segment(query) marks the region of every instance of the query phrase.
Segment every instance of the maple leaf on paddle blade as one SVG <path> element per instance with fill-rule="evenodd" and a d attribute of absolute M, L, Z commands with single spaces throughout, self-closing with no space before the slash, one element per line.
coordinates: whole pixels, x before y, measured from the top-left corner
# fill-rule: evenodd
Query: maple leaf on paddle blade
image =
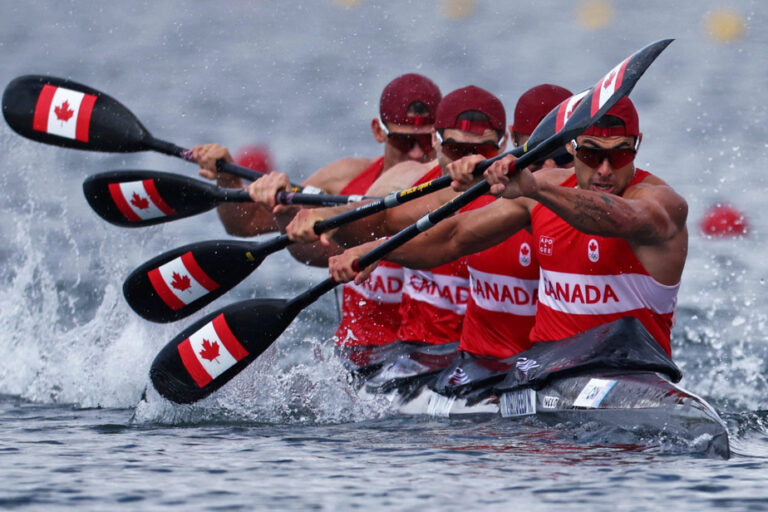
<path fill-rule="evenodd" d="M 148 199 L 140 196 L 134 191 L 132 198 L 130 202 L 137 208 L 142 209 L 146 209 L 149 207 L 149 203 Z"/>
<path fill-rule="evenodd" d="M 171 282 L 171 286 L 181 291 L 185 291 L 191 287 L 190 277 L 186 275 L 182 277 L 178 272 L 173 272 L 172 276 L 173 278 Z"/>
<path fill-rule="evenodd" d="M 202 347 L 204 348 L 200 352 L 200 356 L 207 360 L 212 361 L 218 357 L 220 353 L 219 349 L 219 345 L 217 341 L 214 341 L 212 344 L 208 339 L 203 339 Z"/>
<path fill-rule="evenodd" d="M 74 110 L 70 109 L 68 101 L 65 100 L 61 106 L 56 106 L 54 109 L 56 115 L 59 120 L 66 122 L 73 116 Z"/>

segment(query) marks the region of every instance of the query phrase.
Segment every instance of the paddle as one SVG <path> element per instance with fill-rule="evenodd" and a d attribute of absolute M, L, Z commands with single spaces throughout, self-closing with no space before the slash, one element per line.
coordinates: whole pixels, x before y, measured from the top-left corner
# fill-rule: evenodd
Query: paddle
<path fill-rule="evenodd" d="M 124 227 L 142 227 L 184 218 L 207 211 L 225 202 L 253 202 L 246 190 L 222 188 L 208 183 L 175 174 L 152 171 L 119 170 L 102 173 L 88 177 L 83 184 L 84 195 L 92 209 L 107 222 Z M 355 195 L 311 194 L 281 191 L 276 194 L 276 201 L 281 204 L 294 204 L 330 206 L 355 202 L 367 199 L 378 199 Z"/>
<path fill-rule="evenodd" d="M 327 279 L 291 300 L 279 299 L 253 299 L 232 304 L 207 316 L 191 325 L 167 344 L 154 360 L 150 370 L 150 377 L 157 391 L 163 396 L 177 403 L 190 403 L 202 399 L 229 381 L 275 341 L 290 324 L 298 313 L 336 285 L 331 279 Z M 517 167 L 522 168 L 579 134 L 589 127 L 622 97 L 630 92 L 639 78 L 671 40 L 663 40 L 648 46 L 624 60 L 589 91 L 575 110 L 568 112 L 574 101 L 566 100 L 560 107 L 561 115 L 557 118 L 563 128 L 539 146 L 522 156 L 517 162 Z M 403 237 L 393 244 L 398 235 L 358 260 L 359 267 L 363 268 L 380 259 L 387 252 L 377 250 L 386 245 L 392 250 L 406 242 Z M 426 217 L 418 223 L 433 224 L 437 221 Z M 458 199 L 441 208 L 454 207 Z M 429 226 L 421 226 L 410 238 Z"/>
<path fill-rule="evenodd" d="M 239 242 L 228 240 L 217 240 L 195 243 L 168 251 L 146 262 L 137 268 L 126 278 L 123 288 L 124 295 L 130 307 L 143 318 L 156 322 L 171 322 L 185 317 L 197 311 L 222 295 L 242 281 L 258 267 L 265 257 L 292 244 L 285 234 L 265 242 Z M 448 186 L 452 180 L 449 176 L 444 176 L 404 191 L 394 192 L 385 197 L 315 224 L 314 231 L 318 234 L 419 197 Z M 548 114 L 537 126 L 526 145 L 509 152 L 517 156 L 522 155 L 550 137 L 557 131 L 557 117 L 558 107 Z M 478 173 L 486 168 L 478 166 Z M 493 159 L 484 164 L 489 166 Z"/>
<path fill-rule="evenodd" d="M 133 113 L 115 99 L 99 91 L 71 80 L 41 75 L 23 75 L 12 80 L 5 89 L 2 100 L 3 115 L 11 128 L 24 137 L 47 144 L 76 149 L 106 152 L 135 152 L 152 150 L 193 162 L 192 151 L 153 137 Z M 217 170 L 252 180 L 264 174 L 223 160 L 218 160 Z M 301 192 L 304 188 L 294 184 L 294 192 Z"/>

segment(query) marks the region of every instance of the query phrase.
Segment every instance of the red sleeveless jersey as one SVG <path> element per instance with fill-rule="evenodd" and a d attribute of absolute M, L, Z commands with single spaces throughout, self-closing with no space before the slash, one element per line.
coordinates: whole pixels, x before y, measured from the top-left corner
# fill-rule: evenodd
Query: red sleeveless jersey
<path fill-rule="evenodd" d="M 403 286 L 403 268 L 393 263 L 381 262 L 368 279 L 359 286 L 352 282 L 344 284 L 342 303 L 342 319 L 335 336 L 336 343 L 346 345 L 383 345 L 395 341 L 400 323 L 400 315 L 399 311 Z M 341 194 L 347 195 L 356 194 L 364 194 L 373 183 L 383 172 L 383 156 L 354 178 L 342 189 Z"/>
<path fill-rule="evenodd" d="M 557 340 L 627 316 L 637 317 L 665 351 L 671 355 L 670 336 L 679 285 L 669 286 L 661 284 L 651 277 L 635 255 L 627 242 L 621 239 L 586 234 L 575 229 L 547 208 L 538 203 L 531 213 L 535 249 L 541 269 L 536 322 L 531 335 L 532 342 Z M 629 187 L 642 181 L 650 174 L 638 169 Z M 566 187 L 575 187 L 577 182 L 574 174 L 560 185 Z"/>
<path fill-rule="evenodd" d="M 486 357 L 505 358 L 510 357 L 531 347 L 529 336 L 535 320 L 539 273 L 538 261 L 533 250 L 532 235 L 526 230 L 521 230 L 501 243 L 484 251 L 466 256 L 470 282 L 470 296 L 463 325 L 459 350 Z M 491 196 L 483 196 L 467 209 L 475 209 L 491 203 L 497 198 Z"/>
<path fill-rule="evenodd" d="M 428 270 L 404 269 L 404 283 L 402 300 L 400 308 L 401 323 L 397 338 L 404 341 L 417 341 L 435 344 L 451 343 L 457 341 L 460 337 L 466 305 L 469 298 L 468 275 L 465 258 Z M 414 187 L 441 176 L 442 171 L 439 165 L 432 169 L 415 183 Z"/>

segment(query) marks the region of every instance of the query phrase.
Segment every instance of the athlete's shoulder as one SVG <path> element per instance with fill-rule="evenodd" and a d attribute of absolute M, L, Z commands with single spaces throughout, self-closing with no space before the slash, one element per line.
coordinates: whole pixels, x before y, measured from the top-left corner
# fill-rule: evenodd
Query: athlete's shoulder
<path fill-rule="evenodd" d="M 687 219 L 688 209 L 687 200 L 665 181 L 653 174 L 638 169 L 638 172 L 642 173 L 635 182 L 628 187 L 622 195 L 625 199 L 636 199 L 649 200 L 662 206 L 678 224 L 683 225 Z"/>
<path fill-rule="evenodd" d="M 375 159 L 363 158 L 345 157 L 328 164 L 317 171 L 302 184 L 317 187 L 328 193 L 337 194 L 354 178 L 375 162 Z"/>
<path fill-rule="evenodd" d="M 366 193 L 367 195 L 378 196 L 382 196 L 394 191 L 398 191 L 412 187 L 416 182 L 437 165 L 437 160 L 426 163 L 422 163 L 413 161 L 407 161 L 399 163 L 386 170 L 372 185 Z"/>
<path fill-rule="evenodd" d="M 627 188 L 624 194 L 625 197 L 631 197 L 636 194 L 650 193 L 659 193 L 675 195 L 683 199 L 674 189 L 671 185 L 659 177 L 644 170 L 638 169 L 636 172 L 638 173 L 632 183 Z"/>

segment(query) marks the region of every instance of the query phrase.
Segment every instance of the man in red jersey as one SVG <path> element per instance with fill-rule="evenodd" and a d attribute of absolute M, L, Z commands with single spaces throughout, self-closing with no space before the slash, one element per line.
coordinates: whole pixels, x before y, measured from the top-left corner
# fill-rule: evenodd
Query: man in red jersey
<path fill-rule="evenodd" d="M 398 163 L 406 161 L 428 162 L 436 156 L 431 144 L 430 131 L 441 95 L 439 88 L 429 79 L 421 75 L 410 73 L 396 78 L 385 87 L 380 98 L 379 117 L 372 120 L 370 125 L 374 139 L 384 145 L 384 155 L 377 158 L 342 158 L 318 170 L 301 185 L 314 190 L 320 190 L 328 194 L 363 193 L 364 189 L 357 192 L 343 192 L 358 181 L 357 189 L 368 186 L 380 175 Z M 219 205 L 218 210 L 223 224 L 229 234 L 246 237 L 278 230 L 271 208 L 275 206 L 273 196 L 268 196 L 268 192 L 275 187 L 270 187 L 269 183 L 280 180 L 289 181 L 285 174 L 273 172 L 259 180 L 261 187 L 251 187 L 257 203 L 234 203 Z M 236 175 L 216 172 L 216 160 L 234 161 L 227 148 L 218 144 L 207 144 L 193 147 L 193 156 L 201 167 L 200 176 L 217 180 L 218 185 L 227 188 L 244 188 L 242 180 Z M 284 208 L 280 210 L 289 221 L 298 208 Z"/>
<path fill-rule="evenodd" d="M 417 74 L 405 74 L 391 81 L 384 89 L 380 97 L 379 116 L 371 121 L 371 130 L 376 141 L 384 144 L 384 155 L 378 158 L 343 158 L 322 168 L 305 181 L 303 185 L 334 194 L 364 194 L 373 182 L 402 162 L 414 162 L 418 165 L 431 161 L 435 155 L 432 143 L 431 130 L 441 95 L 439 88 L 428 78 Z M 394 341 L 400 324 L 399 309 L 403 285 L 402 269 L 393 263 L 377 269 L 369 286 L 349 285 L 343 289 L 342 320 L 337 337 L 371 344 L 384 344 Z M 251 236 L 283 227 L 301 209 L 297 207 L 275 206 L 274 198 L 277 191 L 289 188 L 289 178 L 285 173 L 271 172 L 248 187 L 255 204 L 228 204 L 219 207 L 219 213 L 229 233 L 241 236 Z M 232 161 L 225 147 L 213 144 L 194 148 L 194 154 L 201 167 L 200 175 L 211 179 L 216 178 L 221 186 L 242 187 L 242 180 L 232 175 L 215 172 L 215 161 L 221 158 Z M 294 257 L 305 263 L 326 266 L 328 256 L 340 251 L 336 246 L 325 244 L 294 244 L 289 249 Z"/>
<path fill-rule="evenodd" d="M 506 118 L 503 105 L 495 96 L 477 86 L 468 86 L 452 92 L 444 97 L 438 108 L 433 131 L 434 144 L 437 149 L 438 165 L 402 164 L 380 179 L 368 190 L 368 194 L 379 194 L 427 182 L 440 176 L 445 165 L 468 154 L 482 154 L 484 158 L 495 156 L 505 145 Z M 397 338 L 402 341 L 440 345 L 454 342 L 459 339 L 464 314 L 469 296 L 466 263 L 460 259 L 438 266 L 405 271 L 403 297 L 400 309 L 401 322 Z M 343 227 L 333 233 L 333 239 L 344 244 L 354 245 L 373 238 L 392 234 L 430 210 L 435 208 L 457 195 L 448 188 L 375 215 Z M 349 206 L 306 210 L 297 215 L 287 228 L 287 233 L 296 240 L 305 242 L 319 239 L 312 229 L 315 222 L 347 210 Z M 330 235 L 324 234 L 321 238 L 326 243 L 330 241 Z M 358 282 L 356 286 L 366 286 L 365 282 Z"/>
<path fill-rule="evenodd" d="M 480 356 L 505 358 L 530 347 L 529 334 L 534 323 L 539 272 L 538 264 L 530 232 L 523 229 L 495 246 L 467 256 L 468 269 L 470 280 L 470 294 L 461 334 L 459 350 Z M 549 84 L 542 84 L 528 90 L 519 98 L 515 110 L 514 124 L 509 127 L 517 144 L 524 144 L 540 121 L 553 109 L 572 94 L 567 89 Z M 380 242 L 374 242 L 346 251 L 343 256 L 331 259 L 331 275 L 338 280 L 347 279 L 352 276 L 351 263 Z M 497 198 L 489 195 L 476 200 L 464 211 L 475 210 L 491 203 Z M 552 158 L 535 164 L 531 169 L 550 168 L 557 166 Z M 563 163 L 565 167 L 573 163 Z"/>
<path fill-rule="evenodd" d="M 575 170 L 546 169 L 534 174 L 525 169 L 507 176 L 509 166 L 515 159 L 511 155 L 493 164 L 484 174 L 492 185 L 491 192 L 505 198 L 478 210 L 460 214 L 424 233 L 391 254 L 388 259 L 407 265 L 436 265 L 493 246 L 523 228 L 530 227 L 541 271 L 536 321 L 530 337 L 532 342 L 557 340 L 627 316 L 638 318 L 667 354 L 671 355 L 670 334 L 680 281 L 687 254 L 687 202 L 661 179 L 633 165 L 642 137 L 637 113 L 631 101 L 625 96 L 594 125 L 567 145 L 567 151 L 575 157 Z M 480 158 L 469 157 L 450 164 L 449 169 L 460 189 L 472 183 L 471 171 Z M 355 278 L 364 279 L 367 269 Z"/>

